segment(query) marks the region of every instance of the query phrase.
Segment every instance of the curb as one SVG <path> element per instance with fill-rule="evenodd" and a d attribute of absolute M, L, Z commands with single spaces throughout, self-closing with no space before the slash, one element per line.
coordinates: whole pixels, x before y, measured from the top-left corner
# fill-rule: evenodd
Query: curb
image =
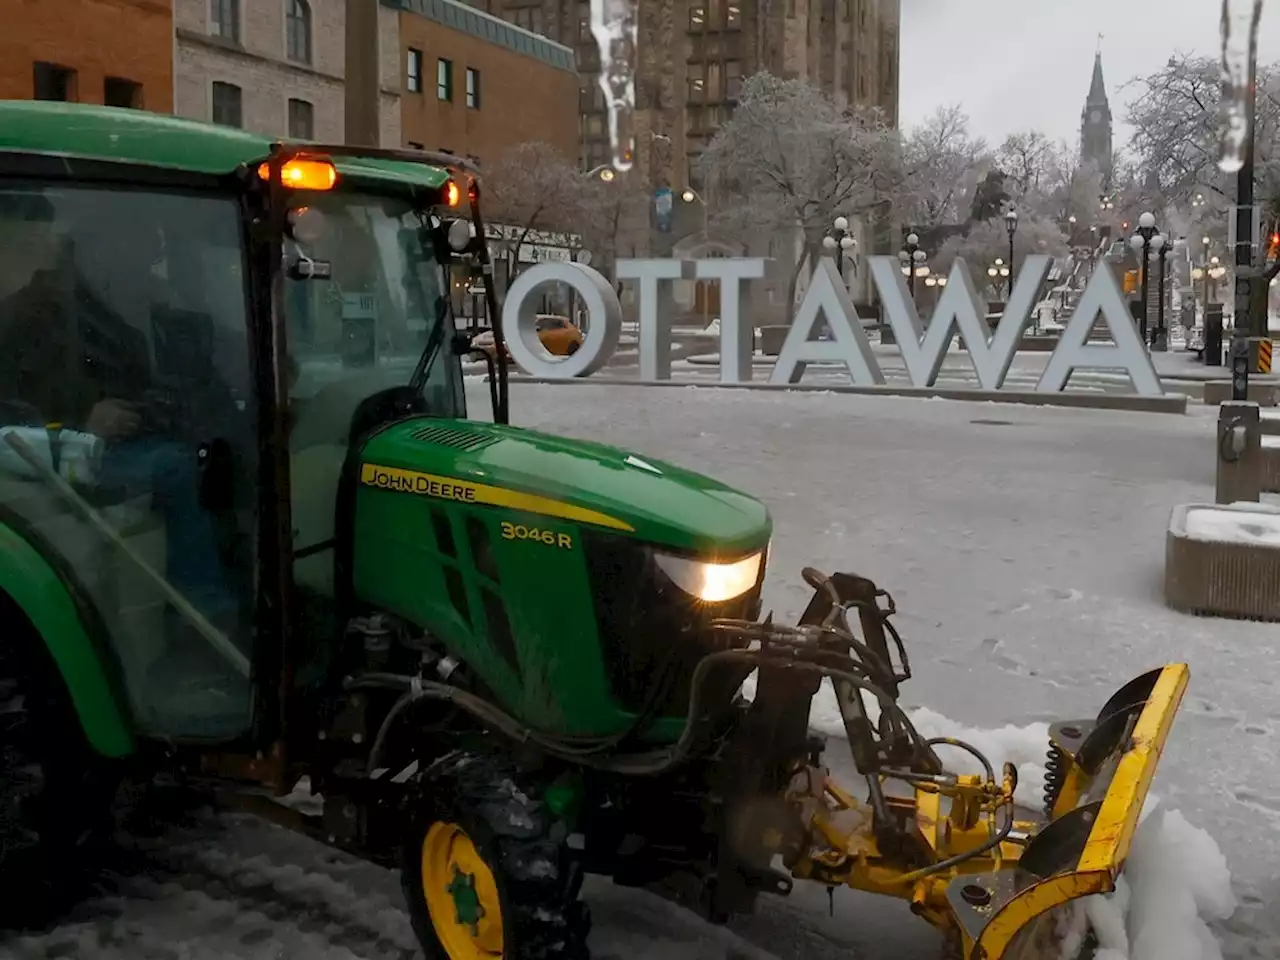
<path fill-rule="evenodd" d="M 554 385 L 655 387 L 744 390 L 771 392 L 829 393 L 885 397 L 932 398 L 973 402 L 989 402 L 1044 407 L 1116 410 L 1185 415 L 1189 398 L 1184 394 L 1169 394 L 1158 396 L 1112 393 L 1039 393 L 1028 391 L 957 388 L 924 388 L 887 385 L 846 385 L 741 383 L 733 384 L 668 380 L 657 381 L 595 376 L 572 378 L 559 378 L 512 376 L 510 382 Z"/>

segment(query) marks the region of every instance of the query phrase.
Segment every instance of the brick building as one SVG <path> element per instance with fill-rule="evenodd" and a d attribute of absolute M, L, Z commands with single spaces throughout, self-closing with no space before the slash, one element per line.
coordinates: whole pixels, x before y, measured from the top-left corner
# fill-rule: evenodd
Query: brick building
<path fill-rule="evenodd" d="M 454 0 L 391 0 L 400 9 L 399 30 L 401 81 L 400 117 L 404 145 L 447 151 L 491 162 L 516 143 L 542 140 L 571 160 L 578 155 L 578 78 L 571 49 Z"/>
<path fill-rule="evenodd" d="M 176 75 L 174 112 L 182 116 L 236 126 L 264 134 L 337 142 L 347 140 L 347 0 L 174 0 Z M 370 125 L 374 140 L 389 145 L 399 145 L 399 112 L 398 19 L 394 10 L 376 8 L 376 22 L 359 25 L 373 30 L 379 85 L 377 125 Z"/>
<path fill-rule="evenodd" d="M 54 4 L 35 0 L 0 0 L 0 99 L 37 99 L 75 101 L 170 112 L 173 100 L 173 21 L 171 4 L 165 0 L 66 0 Z"/>

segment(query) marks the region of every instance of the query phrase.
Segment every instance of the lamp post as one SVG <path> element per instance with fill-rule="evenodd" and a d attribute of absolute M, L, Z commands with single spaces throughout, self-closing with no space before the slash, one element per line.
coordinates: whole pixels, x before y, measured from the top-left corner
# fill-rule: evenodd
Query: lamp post
<path fill-rule="evenodd" d="M 1011 274 L 1010 268 L 1002 258 L 996 258 L 993 264 L 988 268 L 987 273 L 996 292 L 998 298 L 1004 298 L 1004 286 Z"/>
<path fill-rule="evenodd" d="M 1168 342 L 1166 323 L 1165 287 L 1166 283 L 1166 262 L 1170 247 L 1162 235 L 1158 234 L 1152 238 L 1153 250 L 1158 259 L 1159 266 L 1158 275 L 1158 295 L 1159 299 L 1156 325 L 1152 335 L 1151 348 L 1152 352 L 1167 352 Z"/>
<path fill-rule="evenodd" d="M 1148 268 L 1151 250 L 1153 249 L 1153 240 L 1157 235 L 1154 215 L 1149 212 L 1145 212 L 1140 215 L 1137 231 L 1130 238 L 1130 246 L 1140 257 L 1141 282 L 1141 313 L 1140 330 L 1143 342 L 1147 342 L 1148 318 L 1149 277 Z M 1159 243 L 1163 247 L 1163 236 Z"/>
<path fill-rule="evenodd" d="M 1018 214 L 1015 208 L 1011 207 L 1006 212 L 1004 216 L 1006 229 L 1008 235 L 1009 245 L 1009 257 L 1008 262 L 1011 273 L 1015 265 L 1014 242 L 1018 226 Z M 1009 284 L 1012 285 L 1012 279 Z"/>
<path fill-rule="evenodd" d="M 681 194 L 682 201 L 686 203 L 699 203 L 702 209 L 702 241 L 704 248 L 708 241 L 709 225 L 709 209 L 707 204 L 697 191 L 690 187 L 686 187 Z M 709 281 L 705 281 L 709 286 L 702 287 L 702 281 L 694 288 L 702 290 L 702 308 L 704 330 L 709 324 L 709 306 L 710 292 Z"/>
<path fill-rule="evenodd" d="M 598 178 L 602 181 L 606 183 L 612 182 L 616 177 L 616 170 L 609 164 L 604 164 L 593 168 L 585 174 L 586 179 Z"/>
<path fill-rule="evenodd" d="M 836 264 L 839 276 L 843 279 L 844 275 L 843 270 L 846 255 L 851 255 L 857 244 L 856 240 L 850 231 L 848 218 L 838 215 L 833 222 L 831 231 L 823 237 L 822 242 L 824 249 L 830 254 L 835 255 Z"/>
<path fill-rule="evenodd" d="M 919 247 L 919 235 L 913 232 L 907 235 L 903 249 L 899 253 L 899 258 L 902 264 L 902 270 L 908 279 L 909 291 L 914 299 L 915 293 L 915 276 L 927 276 L 929 271 L 925 264 L 928 255 Z"/>

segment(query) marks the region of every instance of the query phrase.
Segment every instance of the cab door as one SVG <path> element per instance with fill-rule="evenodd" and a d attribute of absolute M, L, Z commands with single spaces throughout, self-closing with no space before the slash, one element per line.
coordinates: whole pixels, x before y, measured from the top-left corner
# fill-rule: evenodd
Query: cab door
<path fill-rule="evenodd" d="M 56 559 L 93 607 L 93 627 L 116 662 L 138 731 L 171 740 L 226 741 L 251 729 L 253 702 L 251 679 L 257 472 L 256 407 L 251 390 L 245 256 L 241 215 L 234 195 L 6 178 L 0 182 L 0 519 Z"/>

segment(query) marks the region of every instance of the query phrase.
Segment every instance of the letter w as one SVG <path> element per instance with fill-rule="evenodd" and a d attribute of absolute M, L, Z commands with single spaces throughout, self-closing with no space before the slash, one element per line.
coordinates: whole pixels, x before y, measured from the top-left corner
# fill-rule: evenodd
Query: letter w
<path fill-rule="evenodd" d="M 924 329 L 895 257 L 870 257 L 872 272 L 912 386 L 927 387 L 935 383 L 955 330 L 962 336 L 981 387 L 988 390 L 1000 389 L 1006 377 L 1051 261 L 1050 256 L 1030 254 L 1025 259 L 994 337 L 985 318 L 985 310 L 964 260 L 957 257 L 927 330 Z"/>

